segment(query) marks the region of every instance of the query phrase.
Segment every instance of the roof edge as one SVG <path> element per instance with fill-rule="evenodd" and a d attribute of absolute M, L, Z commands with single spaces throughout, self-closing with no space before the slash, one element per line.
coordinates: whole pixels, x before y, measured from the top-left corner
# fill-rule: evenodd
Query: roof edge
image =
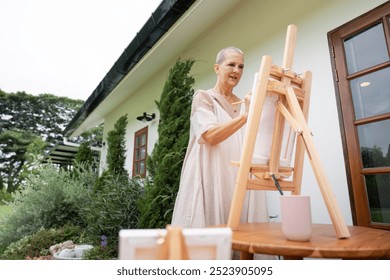
<path fill-rule="evenodd" d="M 164 0 L 151 15 L 144 25 L 136 35 L 105 76 L 82 106 L 64 130 L 63 135 L 68 138 L 105 99 L 114 89 L 119 83 L 139 62 L 149 51 L 191 6 L 197 0 Z"/>

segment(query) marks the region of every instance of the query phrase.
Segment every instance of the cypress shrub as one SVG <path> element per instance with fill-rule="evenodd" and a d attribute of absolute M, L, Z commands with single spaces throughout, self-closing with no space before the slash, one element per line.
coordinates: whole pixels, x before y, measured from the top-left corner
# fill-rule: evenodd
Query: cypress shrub
<path fill-rule="evenodd" d="M 114 129 L 108 132 L 107 137 L 107 145 L 108 145 L 106 158 L 107 162 L 107 168 L 102 174 L 97 181 L 95 188 L 95 192 L 100 192 L 103 190 L 106 178 L 113 177 L 117 177 L 116 181 L 117 180 L 127 183 L 129 176 L 128 172 L 125 168 L 126 152 L 125 145 L 125 137 L 127 122 L 128 124 L 127 113 L 118 119 L 114 125 Z"/>
<path fill-rule="evenodd" d="M 90 143 L 89 142 L 85 142 L 81 144 L 77 153 L 74 160 L 75 160 L 76 163 L 81 163 L 92 164 L 94 160 L 94 156 L 92 151 L 90 147 Z"/>
<path fill-rule="evenodd" d="M 196 80 L 189 74 L 195 60 L 181 60 L 179 59 L 169 71 L 168 78 L 164 86 L 160 101 L 155 101 L 160 114 L 160 120 L 158 128 L 158 139 L 151 154 L 147 160 L 147 169 L 151 179 L 145 182 L 145 192 L 143 197 L 140 202 L 141 213 L 140 222 L 140 228 L 162 228 L 171 222 L 173 209 L 179 185 L 181 169 L 189 139 L 191 103 L 194 92 L 192 86 Z"/>

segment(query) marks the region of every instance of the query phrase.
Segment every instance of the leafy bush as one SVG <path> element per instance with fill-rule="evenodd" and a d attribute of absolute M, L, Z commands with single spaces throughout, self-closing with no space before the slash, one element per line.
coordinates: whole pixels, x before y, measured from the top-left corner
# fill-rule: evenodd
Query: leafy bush
<path fill-rule="evenodd" d="M 94 161 L 94 154 L 91 148 L 90 147 L 90 143 L 88 142 L 83 142 L 80 146 L 78 151 L 75 156 L 74 160 L 76 163 L 81 163 L 92 164 Z"/>
<path fill-rule="evenodd" d="M 0 205 L 4 205 L 8 203 L 6 202 L 11 202 L 12 200 L 12 194 L 3 189 L 0 189 Z"/>
<path fill-rule="evenodd" d="M 49 249 L 53 245 L 64 242 L 64 241 L 71 240 L 75 243 L 84 243 L 84 241 L 81 233 L 82 231 L 80 227 L 71 225 L 67 225 L 59 229 L 42 229 L 35 233 L 36 234 L 26 236 L 19 240 L 9 245 L 1 256 L 0 259 L 13 260 L 20 260 L 25 259 L 28 257 L 34 258 L 33 257 L 45 256 L 50 255 Z"/>
<path fill-rule="evenodd" d="M 3 248 L 7 246 L 11 243 L 35 233 L 42 228 L 59 228 L 66 224 L 70 224 L 86 226 L 80 215 L 81 208 L 88 203 L 89 189 L 91 189 L 96 179 L 95 173 L 85 165 L 84 168 L 77 168 L 71 172 L 56 168 L 50 165 L 43 165 L 39 170 L 28 178 L 25 189 L 14 194 L 14 201 L 9 204 L 12 210 L 5 218 L 4 222 L 0 224 L 0 247 Z"/>
<path fill-rule="evenodd" d="M 103 235 L 102 234 L 100 244 L 96 244 L 92 249 L 85 252 L 83 258 L 83 259 L 88 260 L 109 260 L 116 259 L 118 250 L 117 251 L 118 244 L 110 242 L 107 240 L 107 236 Z"/>
<path fill-rule="evenodd" d="M 118 244 L 118 234 L 121 229 L 126 228 L 137 228 L 139 219 L 139 211 L 137 203 L 142 185 L 141 179 L 129 179 L 119 175 L 111 175 L 107 172 L 100 182 L 99 192 L 94 192 L 89 201 L 82 210 L 83 219 L 87 224 L 86 230 L 88 235 L 94 237 L 98 245 L 102 235 L 106 236 L 109 242 L 108 247 L 113 248 L 111 258 L 116 256 Z"/>
<path fill-rule="evenodd" d="M 118 245 L 118 234 L 121 229 L 126 228 L 137 228 L 139 220 L 139 210 L 137 202 L 139 198 L 142 185 L 141 179 L 130 179 L 127 171 L 124 166 L 126 157 L 125 142 L 125 138 L 127 122 L 127 114 L 118 119 L 114 126 L 113 130 L 108 132 L 107 140 L 108 144 L 107 157 L 107 161 L 108 167 L 98 179 L 95 184 L 93 191 L 88 202 L 82 210 L 83 219 L 87 224 L 86 228 L 88 235 L 94 238 L 96 243 L 94 249 L 89 252 L 85 258 L 94 259 L 111 259 L 117 257 Z M 105 246 L 98 246 L 101 236 L 105 236 Z"/>

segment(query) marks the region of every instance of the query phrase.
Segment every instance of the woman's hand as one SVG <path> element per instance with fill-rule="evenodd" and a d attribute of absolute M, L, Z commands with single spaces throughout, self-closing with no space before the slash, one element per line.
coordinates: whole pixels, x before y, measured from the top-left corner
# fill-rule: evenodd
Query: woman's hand
<path fill-rule="evenodd" d="M 250 92 L 246 95 L 245 95 L 244 99 L 245 107 L 245 113 L 247 114 L 249 113 L 250 103 L 252 92 Z"/>
<path fill-rule="evenodd" d="M 242 127 L 247 121 L 248 114 L 250 106 L 250 101 L 252 92 L 250 92 L 238 103 L 245 103 L 245 112 L 237 117 L 228 122 L 221 124 L 211 128 L 202 134 L 202 138 L 204 139 L 207 144 L 213 145 L 217 144 L 225 140 Z"/>

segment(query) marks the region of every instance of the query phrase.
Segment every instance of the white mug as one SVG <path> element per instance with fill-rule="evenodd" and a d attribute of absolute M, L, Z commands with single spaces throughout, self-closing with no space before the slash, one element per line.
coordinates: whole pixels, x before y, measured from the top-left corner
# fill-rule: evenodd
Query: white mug
<path fill-rule="evenodd" d="M 281 211 L 281 217 L 282 231 L 284 235 L 288 240 L 297 241 L 309 241 L 312 235 L 312 222 L 311 217 L 310 196 L 294 195 L 280 195 Z"/>

